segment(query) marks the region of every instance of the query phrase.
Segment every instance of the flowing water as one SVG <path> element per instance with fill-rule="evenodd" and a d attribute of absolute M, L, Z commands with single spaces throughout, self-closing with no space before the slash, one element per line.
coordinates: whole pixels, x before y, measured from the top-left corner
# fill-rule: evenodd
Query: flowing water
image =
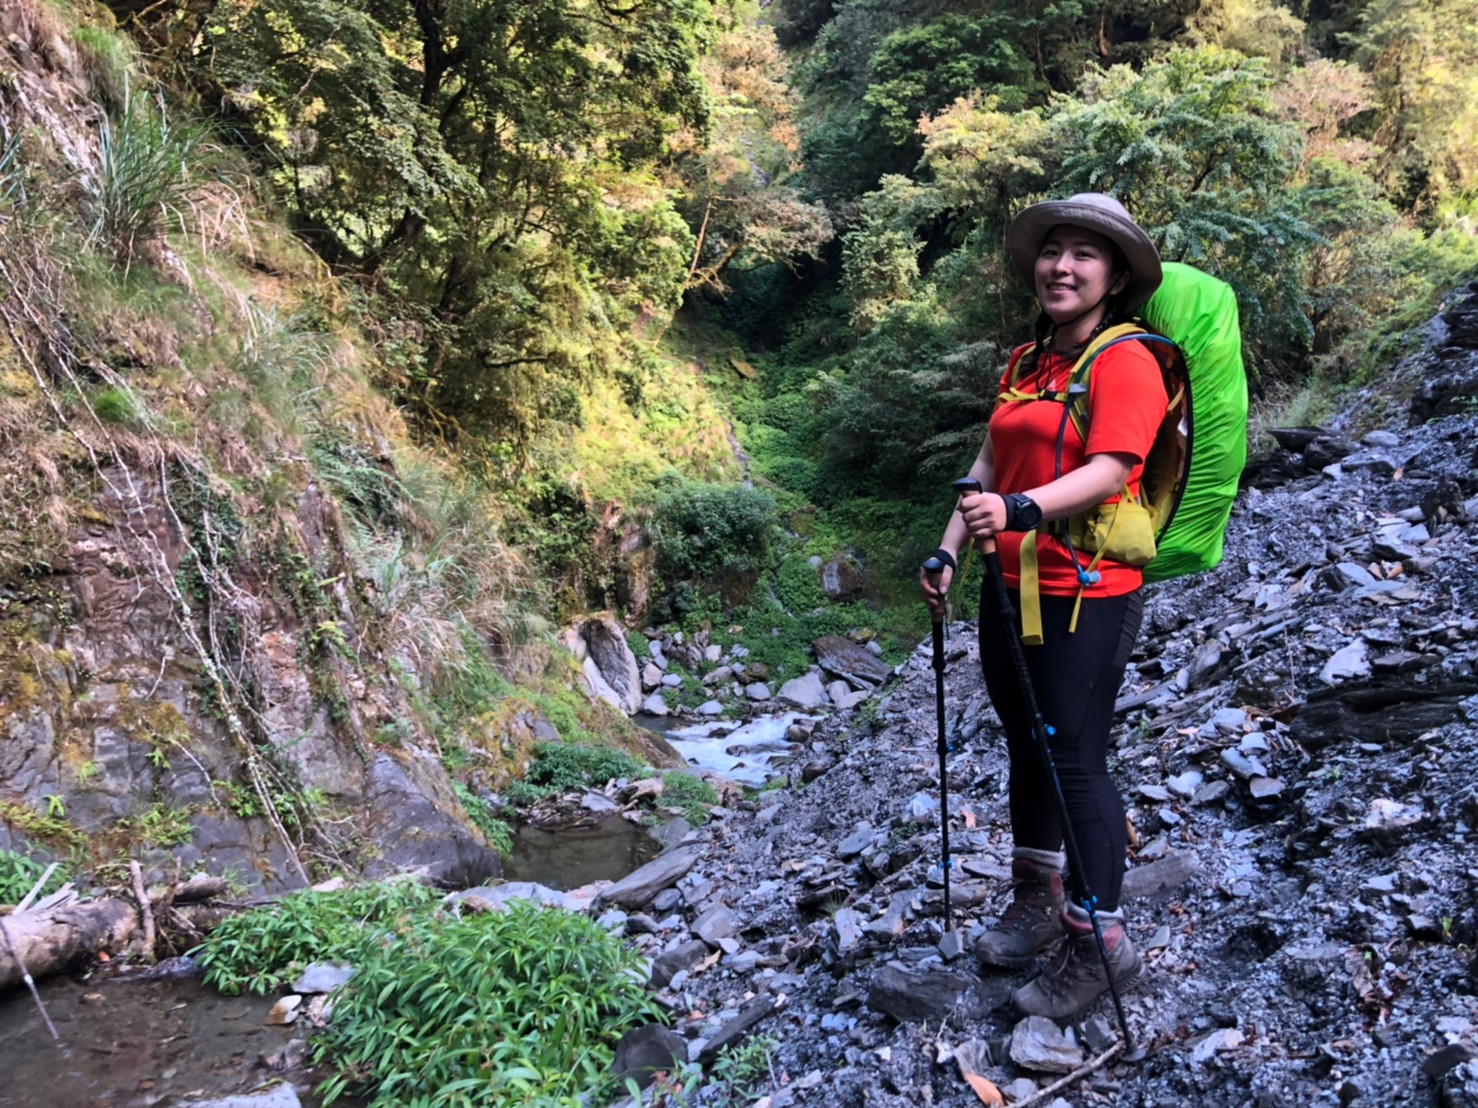
<path fill-rule="evenodd" d="M 652 717 L 637 717 L 637 722 L 659 732 L 692 765 L 717 772 L 743 785 L 759 788 L 779 773 L 778 761 L 795 753 L 798 746 L 787 738 L 787 731 L 794 722 L 817 718 L 797 712 L 788 712 L 781 715 L 760 717 L 736 727 L 732 721 L 717 721 L 675 724 Z"/>

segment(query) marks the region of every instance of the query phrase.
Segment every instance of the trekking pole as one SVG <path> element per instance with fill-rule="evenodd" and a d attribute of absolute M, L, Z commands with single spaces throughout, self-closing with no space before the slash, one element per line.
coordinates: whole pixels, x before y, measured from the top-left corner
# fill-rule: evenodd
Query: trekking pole
<path fill-rule="evenodd" d="M 1019 686 L 1032 728 L 1033 742 L 1051 783 L 1054 801 L 1062 827 L 1069 868 L 1078 901 L 1088 914 L 1123 1037 L 1126 1061 L 1136 1061 L 1143 1057 L 1136 1051 L 1117 986 L 1114 980 L 1096 908 L 1097 900 L 1089 888 L 1065 799 L 1050 748 L 1049 738 L 1053 732 L 1041 715 L 1016 622 L 1017 615 L 1005 584 L 994 540 L 988 539 L 981 542 L 983 558 L 998 616 L 1005 632 L 1015 666 Z M 968 477 L 952 482 L 961 495 L 983 491 L 978 480 Z"/>
<path fill-rule="evenodd" d="M 947 754 L 944 672 L 945 668 L 944 645 L 944 615 L 942 611 L 936 614 L 931 611 L 932 627 L 932 667 L 935 672 L 935 692 L 937 727 L 937 748 L 940 770 L 941 846 L 941 865 L 943 876 L 945 932 L 952 930 L 950 899 L 950 872 L 951 864 L 948 825 L 949 813 L 948 809 Z M 945 567 L 945 563 L 932 555 L 921 564 L 932 585 L 937 588 L 940 574 Z"/>

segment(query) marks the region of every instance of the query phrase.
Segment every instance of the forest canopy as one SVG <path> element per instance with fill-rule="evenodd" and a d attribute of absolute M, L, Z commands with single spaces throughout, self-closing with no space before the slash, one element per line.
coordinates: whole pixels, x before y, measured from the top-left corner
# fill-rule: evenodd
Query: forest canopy
<path fill-rule="evenodd" d="M 654 381 L 672 371 L 672 324 L 724 327 L 756 358 L 761 372 L 731 388 L 735 430 L 782 505 L 850 506 L 836 536 L 914 555 L 891 506 L 932 496 L 978 440 L 1002 355 L 1030 326 L 1030 301 L 1002 265 L 1001 231 L 1014 213 L 1035 200 L 1095 189 L 1119 195 L 1170 257 L 1224 277 L 1238 293 L 1255 390 L 1268 397 L 1319 396 L 1377 370 L 1381 336 L 1415 318 L 1477 260 L 1478 29 L 1466 0 L 1046 0 L 965 5 L 928 0 L 546 0 L 198 0 L 172 7 L 126 0 L 114 10 L 155 53 L 176 67 L 271 180 L 294 229 L 333 269 L 363 289 L 366 326 L 384 336 L 385 384 L 424 433 L 451 442 L 539 497 L 556 486 L 570 436 L 615 396 L 640 420 L 654 412 Z M 844 519 L 875 510 L 892 521 L 863 534 Z M 655 504 L 658 485 L 628 495 Z M 580 494 L 558 493 L 579 516 Z"/>

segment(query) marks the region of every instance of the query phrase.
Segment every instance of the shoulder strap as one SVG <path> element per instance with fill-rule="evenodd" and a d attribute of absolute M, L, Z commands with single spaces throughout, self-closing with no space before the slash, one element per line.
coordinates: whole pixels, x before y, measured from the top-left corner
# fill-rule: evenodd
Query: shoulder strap
<path fill-rule="evenodd" d="M 1069 378 L 1068 391 L 1069 395 L 1068 406 L 1071 419 L 1082 440 L 1086 443 L 1087 431 L 1089 390 L 1088 379 L 1092 366 L 1103 351 L 1121 342 L 1154 337 L 1133 323 L 1125 323 L 1106 329 L 1088 347 L 1075 365 Z"/>

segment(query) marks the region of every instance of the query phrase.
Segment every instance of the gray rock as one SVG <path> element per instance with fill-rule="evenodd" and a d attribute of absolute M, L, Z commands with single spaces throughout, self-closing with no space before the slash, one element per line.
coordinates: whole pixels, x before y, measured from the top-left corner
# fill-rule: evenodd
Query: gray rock
<path fill-rule="evenodd" d="M 1013 1030 L 1009 1051 L 1011 1059 L 1024 1068 L 1040 1072 L 1057 1073 L 1069 1073 L 1084 1062 L 1084 1054 L 1081 1046 L 1067 1038 L 1062 1029 L 1050 1019 L 1040 1016 L 1031 1016 L 1019 1022 Z"/>
<path fill-rule="evenodd" d="M 651 982 L 655 988 L 660 989 L 667 987 L 678 972 L 689 970 L 709 955 L 709 945 L 698 939 L 690 939 L 682 942 L 658 956 L 652 963 Z"/>
<path fill-rule="evenodd" d="M 667 704 L 660 692 L 654 692 L 642 702 L 641 711 L 646 714 L 663 717 L 669 715 L 669 709 Z"/>
<path fill-rule="evenodd" d="M 561 640 L 581 662 L 583 671 L 593 695 L 605 700 L 628 715 L 636 714 L 641 704 L 642 683 L 637 661 L 626 639 L 624 629 L 610 616 L 601 615 L 588 618 L 563 632 Z"/>
<path fill-rule="evenodd" d="M 892 675 L 892 668 L 864 648 L 842 636 L 828 636 L 815 640 L 812 644 L 818 664 L 821 669 L 846 681 L 855 688 L 873 687 L 879 685 Z"/>
<path fill-rule="evenodd" d="M 713 670 L 702 678 L 702 684 L 706 687 L 711 687 L 723 684 L 731 680 L 734 676 L 734 668 L 724 665 Z"/>
<path fill-rule="evenodd" d="M 698 714 L 705 716 L 718 716 L 722 714 L 724 707 L 722 703 L 717 700 L 709 700 L 702 704 L 697 710 Z"/>
<path fill-rule="evenodd" d="M 1358 639 L 1334 653 L 1321 669 L 1319 676 L 1321 681 L 1331 684 L 1344 680 L 1357 679 L 1369 676 L 1371 672 L 1368 647 L 1364 639 Z"/>
<path fill-rule="evenodd" d="M 1170 777 L 1167 781 L 1167 785 L 1170 791 L 1176 795 L 1187 799 L 1192 798 L 1200 787 L 1204 780 L 1204 776 L 1199 770 L 1189 770 L 1181 774 Z"/>
<path fill-rule="evenodd" d="M 725 905 L 715 904 L 700 914 L 692 925 L 692 932 L 710 946 L 717 947 L 722 940 L 737 934 L 740 928 L 740 921 L 736 914 Z"/>
<path fill-rule="evenodd" d="M 700 847 L 690 846 L 666 852 L 600 893 L 595 901 L 599 906 L 614 905 L 629 909 L 637 909 L 652 906 L 658 893 L 673 885 L 690 871 L 702 855 Z"/>
<path fill-rule="evenodd" d="M 761 957 L 758 951 L 752 950 L 743 950 L 726 958 L 725 962 L 735 974 L 747 974 L 753 972 L 757 967 Z"/>
<path fill-rule="evenodd" d="M 669 673 L 664 675 L 661 679 L 660 684 L 666 688 L 677 688 L 681 686 L 683 680 L 681 676 Z"/>
<path fill-rule="evenodd" d="M 439 759 L 427 752 L 408 747 L 392 752 L 380 750 L 370 765 L 365 811 L 370 837 L 379 843 L 379 854 L 365 873 L 372 878 L 405 872 L 421 872 L 438 884 L 454 887 L 468 887 L 502 874 L 501 858 L 475 830 L 458 818 L 463 808 Z"/>
<path fill-rule="evenodd" d="M 1030 1098 L 1040 1092 L 1037 1083 L 1028 1078 L 1021 1077 L 999 1087 L 1004 1099 L 1008 1105 Z"/>
<path fill-rule="evenodd" d="M 828 703 L 829 699 L 818 672 L 813 670 L 804 675 L 785 682 L 780 688 L 776 696 L 779 701 L 804 711 L 811 711 Z"/>
<path fill-rule="evenodd" d="M 847 952 L 857 947 L 863 937 L 862 921 L 857 912 L 850 908 L 840 908 L 832 919 L 832 929 L 835 936 L 838 951 Z"/>
<path fill-rule="evenodd" d="M 764 702 L 770 700 L 773 695 L 769 686 L 761 681 L 754 681 L 745 686 L 744 693 L 749 700 L 757 702 Z"/>
<path fill-rule="evenodd" d="M 1228 749 L 1221 751 L 1220 760 L 1239 776 L 1245 779 L 1267 775 L 1267 771 L 1258 760 L 1243 754 L 1237 750 Z"/>
<path fill-rule="evenodd" d="M 350 964 L 313 962 L 309 964 L 289 988 L 296 994 L 326 994 L 343 985 L 351 978 L 355 968 Z"/>
<path fill-rule="evenodd" d="M 662 669 L 650 660 L 642 667 L 641 676 L 641 683 L 644 690 L 650 691 L 660 685 L 664 675 Z"/>
<path fill-rule="evenodd" d="M 864 821 L 859 823 L 849 835 L 837 846 L 836 855 L 840 860 L 849 860 L 861 854 L 871 846 L 874 838 L 874 831 L 870 823 Z"/>
<path fill-rule="evenodd" d="M 602 793 L 595 790 L 587 789 L 584 794 L 581 801 L 581 809 L 599 814 L 616 812 L 621 808 L 614 800 Z"/>
<path fill-rule="evenodd" d="M 909 966 L 894 960 L 879 968 L 873 976 L 867 999 L 868 1007 L 903 1022 L 936 1022 L 947 1019 L 957 1023 L 983 1019 L 998 1005 L 1004 1001 L 1009 990 L 1008 984 L 998 979 L 984 980 L 969 972 L 947 969 L 941 965 Z"/>
<path fill-rule="evenodd" d="M 930 823 L 938 817 L 939 809 L 939 800 L 930 793 L 916 793 L 908 802 L 906 809 L 908 818 L 915 823 Z"/>
<path fill-rule="evenodd" d="M 640 1089 L 650 1085 L 656 1072 L 674 1070 L 687 1061 L 687 1043 L 684 1038 L 664 1025 L 652 1023 L 630 1029 L 618 1041 L 612 1065 L 612 1073 L 620 1079 L 633 1079 Z"/>
<path fill-rule="evenodd" d="M 301 1108 L 301 1101 L 292 1085 L 281 1083 L 251 1093 L 209 1098 L 183 1100 L 178 1103 L 189 1108 Z"/>
<path fill-rule="evenodd" d="M 651 907 L 656 914 L 660 917 L 665 915 L 681 905 L 684 899 L 682 892 L 676 888 L 665 889 L 654 897 Z"/>

